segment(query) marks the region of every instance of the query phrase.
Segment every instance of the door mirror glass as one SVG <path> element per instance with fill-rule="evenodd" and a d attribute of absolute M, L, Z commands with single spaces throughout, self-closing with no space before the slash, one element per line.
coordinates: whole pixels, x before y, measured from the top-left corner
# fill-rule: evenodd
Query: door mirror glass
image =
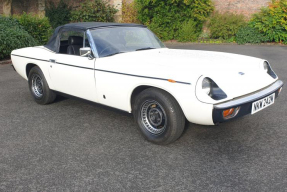
<path fill-rule="evenodd" d="M 91 50 L 91 48 L 89 47 L 83 47 L 85 48 L 80 48 L 80 56 L 84 57 L 88 56 L 89 58 L 92 57 Z"/>

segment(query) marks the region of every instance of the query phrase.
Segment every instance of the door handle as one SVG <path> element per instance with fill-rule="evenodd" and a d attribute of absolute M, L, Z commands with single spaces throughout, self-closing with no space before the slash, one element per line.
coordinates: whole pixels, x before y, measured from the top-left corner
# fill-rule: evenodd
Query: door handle
<path fill-rule="evenodd" d="M 55 63 L 57 61 L 53 59 L 48 60 L 52 63 Z"/>

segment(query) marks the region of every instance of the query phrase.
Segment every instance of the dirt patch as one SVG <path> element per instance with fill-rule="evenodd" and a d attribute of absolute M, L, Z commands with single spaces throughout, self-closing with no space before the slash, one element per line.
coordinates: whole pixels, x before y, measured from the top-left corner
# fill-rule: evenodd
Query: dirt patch
<path fill-rule="evenodd" d="M 9 58 L 9 60 L 4 60 L 0 61 L 0 65 L 11 64 L 12 64 L 12 62 Z"/>

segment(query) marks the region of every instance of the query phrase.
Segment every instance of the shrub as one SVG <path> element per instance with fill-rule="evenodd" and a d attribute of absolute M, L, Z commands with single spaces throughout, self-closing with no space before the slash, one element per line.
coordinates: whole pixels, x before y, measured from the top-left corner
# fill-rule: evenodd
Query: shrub
<path fill-rule="evenodd" d="M 46 43 L 49 39 L 52 33 L 51 26 L 47 17 L 42 17 L 35 15 L 23 13 L 23 14 L 19 16 L 15 16 L 15 17 L 19 22 L 19 24 L 23 26 L 26 31 L 42 45 Z"/>
<path fill-rule="evenodd" d="M 86 0 L 85 2 L 81 4 L 79 9 L 74 11 L 72 11 L 72 21 L 77 22 L 88 22 L 92 21 L 97 22 L 113 22 L 115 13 L 117 13 L 118 10 L 113 6 L 109 5 L 106 1 L 102 0 L 93 0 L 95 1 Z"/>
<path fill-rule="evenodd" d="M 121 22 L 124 23 L 140 23 L 137 17 L 137 12 L 136 5 L 134 1 L 130 3 L 127 2 L 127 0 L 123 0 L 122 5 L 122 18 Z"/>
<path fill-rule="evenodd" d="M 260 12 L 256 14 L 254 14 L 251 20 L 250 25 L 258 30 L 268 37 L 271 41 L 287 43 L 287 1 L 285 0 L 274 0 L 270 3 L 269 7 L 262 8 Z"/>
<path fill-rule="evenodd" d="M 209 24 L 208 25 L 210 31 L 211 37 L 212 38 L 218 39 L 230 40 L 234 39 L 236 34 L 240 28 L 241 28 L 247 24 L 243 15 L 238 15 L 231 13 L 225 13 L 221 14 L 217 12 L 211 17 Z"/>
<path fill-rule="evenodd" d="M 183 24 L 188 25 L 186 24 L 192 19 L 196 24 L 196 32 L 200 32 L 202 30 L 202 26 L 204 22 L 208 17 L 213 10 L 213 6 L 210 0 L 200 0 L 202 1 L 194 0 L 168 0 L 164 1 L 160 0 L 136 0 L 137 7 L 138 13 L 138 18 L 142 23 L 146 25 L 154 32 L 163 40 L 168 40 L 177 39 L 179 36 L 179 28 L 180 30 Z"/>
<path fill-rule="evenodd" d="M 59 0 L 61 1 L 57 4 L 59 5 L 55 5 L 53 1 L 48 1 L 48 3 L 46 3 L 45 10 L 45 16 L 48 17 L 52 27 L 55 28 L 62 25 L 66 24 L 70 22 L 71 14 L 71 10 L 72 8 L 67 4 L 66 0 Z"/>
<path fill-rule="evenodd" d="M 256 44 L 264 42 L 266 42 L 270 39 L 269 38 L 265 36 L 256 29 L 252 27 L 248 26 L 246 26 L 240 29 L 239 30 L 236 35 L 236 42 L 239 44 L 245 44 L 247 43 Z"/>
<path fill-rule="evenodd" d="M 22 26 L 20 26 L 17 20 L 12 18 L 2 17 L 0 15 L 0 59 L 8 58 L 13 50 L 25 47 L 34 46 L 37 44 L 36 40 L 26 31 L 24 30 Z"/>
<path fill-rule="evenodd" d="M 197 29 L 197 23 L 195 21 L 191 20 L 188 21 L 183 23 L 180 29 L 179 28 L 179 32 L 177 40 L 181 42 L 193 42 L 197 40 L 200 34 L 200 33 Z"/>

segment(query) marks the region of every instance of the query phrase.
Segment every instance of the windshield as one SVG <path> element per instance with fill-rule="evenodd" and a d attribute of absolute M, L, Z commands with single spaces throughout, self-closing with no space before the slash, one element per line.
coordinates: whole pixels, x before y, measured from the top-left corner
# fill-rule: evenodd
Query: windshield
<path fill-rule="evenodd" d="M 92 37 L 95 43 L 99 56 L 100 57 L 105 57 L 117 54 L 128 52 L 138 51 L 151 49 L 164 48 L 164 45 L 149 29 L 141 27 L 115 27 L 111 28 L 106 28 L 91 30 Z"/>

